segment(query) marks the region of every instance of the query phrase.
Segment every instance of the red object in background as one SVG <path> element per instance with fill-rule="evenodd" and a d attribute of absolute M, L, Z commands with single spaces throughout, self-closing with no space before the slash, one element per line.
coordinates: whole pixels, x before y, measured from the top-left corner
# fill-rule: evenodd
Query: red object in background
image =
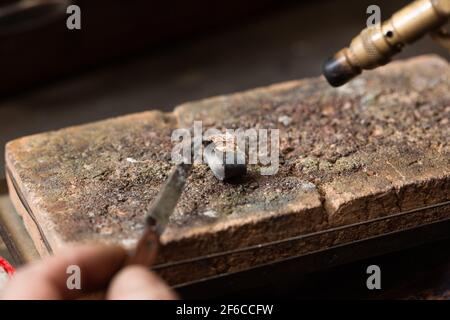
<path fill-rule="evenodd" d="M 1 268 L 6 271 L 7 274 L 11 276 L 12 275 L 16 272 L 15 271 L 14 267 L 11 266 L 5 259 L 0 256 L 0 268 Z"/>

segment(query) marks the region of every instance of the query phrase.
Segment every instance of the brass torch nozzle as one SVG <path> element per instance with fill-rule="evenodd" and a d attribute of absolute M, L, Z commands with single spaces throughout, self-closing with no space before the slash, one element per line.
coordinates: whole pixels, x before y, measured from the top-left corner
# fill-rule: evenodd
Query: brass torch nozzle
<path fill-rule="evenodd" d="M 364 70 L 372 69 L 384 65 L 389 62 L 391 57 L 401 51 L 404 46 L 415 41 L 425 35 L 440 28 L 446 23 L 450 16 L 450 0 L 416 0 L 399 11 L 394 14 L 390 19 L 380 24 L 366 28 L 356 37 L 352 41 L 349 47 L 341 50 L 326 61 L 323 67 L 323 74 L 331 85 L 337 87 L 346 83 L 358 75 Z"/>

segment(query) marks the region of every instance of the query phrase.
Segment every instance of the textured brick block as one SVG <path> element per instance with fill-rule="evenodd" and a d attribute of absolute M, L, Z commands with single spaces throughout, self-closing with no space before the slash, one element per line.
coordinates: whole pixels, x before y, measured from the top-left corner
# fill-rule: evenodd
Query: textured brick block
<path fill-rule="evenodd" d="M 449 132 L 450 102 L 450 68 L 447 62 L 434 56 L 424 56 L 404 62 L 398 62 L 366 74 L 340 89 L 330 88 L 322 78 L 307 79 L 184 104 L 169 114 L 152 111 L 26 137 L 10 142 L 6 149 L 6 161 L 10 177 L 31 212 L 26 212 L 17 197 L 15 203 L 42 254 L 56 250 L 66 243 L 96 241 L 120 243 L 132 247 L 142 230 L 142 219 L 170 170 L 170 134 L 174 128 L 190 126 L 194 120 L 202 120 L 204 127 L 227 128 L 279 128 L 281 135 L 281 168 L 276 176 L 260 176 L 257 167 L 252 167 L 243 184 L 225 184 L 217 181 L 203 164 L 195 167 L 168 229 L 163 236 L 164 245 L 158 263 L 162 264 L 284 239 L 340 226 L 368 221 L 400 212 L 446 201 L 450 198 Z M 191 270 L 191 278 L 179 276 L 184 270 L 176 270 L 166 276 L 175 283 L 202 276 L 234 271 L 298 253 L 306 248 L 312 251 L 370 235 L 369 229 L 318 241 L 258 255 L 235 257 Z M 375 233 L 387 232 L 389 225 L 377 226 Z M 434 218 L 439 219 L 450 215 L 446 212 Z M 405 220 L 405 227 L 411 223 Z"/>

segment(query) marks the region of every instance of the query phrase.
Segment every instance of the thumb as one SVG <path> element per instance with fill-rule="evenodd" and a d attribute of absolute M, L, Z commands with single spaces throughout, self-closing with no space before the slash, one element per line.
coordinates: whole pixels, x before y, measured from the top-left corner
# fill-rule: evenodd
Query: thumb
<path fill-rule="evenodd" d="M 110 283 L 106 297 L 109 300 L 168 300 L 177 299 L 177 295 L 159 277 L 145 267 L 141 266 L 133 265 L 124 268 L 116 274 Z"/>

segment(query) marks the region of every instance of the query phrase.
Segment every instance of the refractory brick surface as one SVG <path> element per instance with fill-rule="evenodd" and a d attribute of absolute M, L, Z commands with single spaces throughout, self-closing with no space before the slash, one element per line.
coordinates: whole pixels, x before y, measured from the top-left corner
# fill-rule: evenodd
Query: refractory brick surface
<path fill-rule="evenodd" d="M 449 200 L 450 188 L 449 142 L 450 92 L 450 67 L 445 60 L 430 55 L 403 62 L 393 63 L 376 71 L 368 72 L 342 88 L 330 88 L 322 78 L 307 79 L 184 104 L 169 114 L 151 111 L 17 139 L 6 146 L 6 159 L 9 172 L 29 205 L 34 217 L 25 220 L 43 255 L 49 250 L 42 243 L 44 237 L 53 251 L 67 243 L 95 241 L 119 243 L 132 247 L 143 228 L 143 217 L 170 170 L 171 132 L 178 127 L 188 127 L 196 120 L 202 120 L 204 128 L 279 128 L 281 135 L 280 171 L 275 176 L 260 176 L 257 167 L 251 167 L 248 175 L 240 184 L 225 184 L 217 181 L 204 165 L 195 166 L 169 227 L 163 238 L 164 247 L 159 258 L 160 263 L 243 247 L 372 219 Z"/>

